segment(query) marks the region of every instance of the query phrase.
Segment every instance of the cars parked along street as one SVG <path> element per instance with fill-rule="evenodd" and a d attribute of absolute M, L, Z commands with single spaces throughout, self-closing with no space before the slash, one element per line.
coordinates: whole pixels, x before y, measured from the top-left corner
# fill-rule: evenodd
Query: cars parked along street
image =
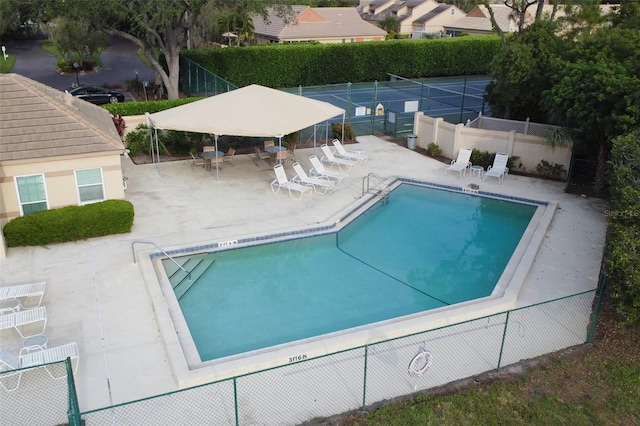
<path fill-rule="evenodd" d="M 123 102 L 125 97 L 123 93 L 119 91 L 96 86 L 81 86 L 68 91 L 74 96 L 92 103 L 99 105 L 113 103 Z"/>

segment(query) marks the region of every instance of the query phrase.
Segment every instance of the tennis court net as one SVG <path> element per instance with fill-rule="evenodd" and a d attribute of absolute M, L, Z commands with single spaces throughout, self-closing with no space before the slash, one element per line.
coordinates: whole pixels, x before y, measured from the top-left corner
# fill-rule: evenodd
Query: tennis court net
<path fill-rule="evenodd" d="M 466 93 L 466 81 L 462 85 L 462 92 L 460 92 L 429 84 L 417 80 L 413 80 L 393 74 L 389 74 L 385 86 L 391 88 L 407 92 L 420 97 L 421 100 L 425 99 L 469 110 L 479 111 L 483 111 L 485 103 L 484 98 L 474 95 L 470 95 Z"/>

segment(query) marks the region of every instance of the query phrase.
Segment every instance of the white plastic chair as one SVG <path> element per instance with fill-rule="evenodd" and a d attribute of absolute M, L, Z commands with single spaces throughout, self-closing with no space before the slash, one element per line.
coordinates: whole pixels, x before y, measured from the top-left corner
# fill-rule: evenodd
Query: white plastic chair
<path fill-rule="evenodd" d="M 508 153 L 501 152 L 497 152 L 494 159 L 493 165 L 489 166 L 488 170 L 484 173 L 483 178 L 485 182 L 487 177 L 494 177 L 498 178 L 499 183 L 503 183 L 502 182 L 506 174 L 508 174 L 508 169 L 507 164 L 509 156 Z"/>
<path fill-rule="evenodd" d="M 350 152 L 346 151 L 346 150 L 342 144 L 338 139 L 334 139 L 332 142 L 337 152 L 336 156 L 352 160 L 361 163 L 367 160 L 369 158 L 364 153 Z"/>
<path fill-rule="evenodd" d="M 449 171 L 456 171 L 460 173 L 460 177 L 464 176 L 466 170 L 472 166 L 470 159 L 472 151 L 470 148 L 461 148 L 458 153 L 457 159 L 453 160 L 450 166 L 445 169 L 445 174 L 448 174 Z"/>
<path fill-rule="evenodd" d="M 341 183 L 344 179 L 344 181 L 348 180 L 349 176 L 347 173 L 336 171 L 329 169 L 325 169 L 321 161 L 316 155 L 308 157 L 313 168 L 309 172 L 310 175 L 315 176 L 320 176 L 327 177 L 331 179 L 336 181 L 337 184 Z"/>
<path fill-rule="evenodd" d="M 348 170 L 357 165 L 359 162 L 343 158 L 339 158 L 335 157 L 331 150 L 326 143 L 321 146 L 324 155 L 321 160 L 329 163 L 331 167 L 337 165 L 340 171 L 344 165 Z"/>
<path fill-rule="evenodd" d="M 289 181 L 283 168 L 282 164 L 274 165 L 274 171 L 276 175 L 276 179 L 271 183 L 271 188 L 274 193 L 278 193 L 281 188 L 286 188 L 289 192 L 290 198 L 297 198 L 293 195 L 296 191 L 299 195 L 298 199 L 301 199 L 303 195 L 307 193 L 311 194 L 313 190 L 312 186 L 308 184 L 302 184 L 294 182 Z"/>
<path fill-rule="evenodd" d="M 13 328 L 19 333 L 22 338 L 26 338 L 38 334 L 44 334 L 47 323 L 47 315 L 45 306 L 23 310 L 17 312 L 0 315 L 0 330 L 3 330 Z M 42 322 L 42 330 L 36 333 L 30 334 L 24 334 L 22 328 L 25 326 L 38 323 Z"/>
<path fill-rule="evenodd" d="M 41 304 L 46 287 L 46 281 L 26 284 L 3 287 L 0 287 L 0 301 L 11 299 L 18 299 L 34 297 L 38 297 L 37 307 Z"/>
<path fill-rule="evenodd" d="M 297 162 L 292 165 L 292 166 L 297 176 L 291 180 L 294 182 L 299 182 L 303 184 L 309 184 L 313 186 L 315 192 L 319 194 L 324 194 L 330 189 L 334 186 L 331 180 L 325 177 L 321 177 L 315 176 L 312 177 L 308 176 L 300 164 Z"/>

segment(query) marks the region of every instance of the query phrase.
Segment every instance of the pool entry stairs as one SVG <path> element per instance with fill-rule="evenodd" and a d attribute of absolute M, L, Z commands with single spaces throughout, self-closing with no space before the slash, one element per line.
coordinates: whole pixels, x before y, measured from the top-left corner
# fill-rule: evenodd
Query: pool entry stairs
<path fill-rule="evenodd" d="M 177 264 L 170 262 L 163 261 L 167 275 L 178 300 L 188 292 L 193 285 L 209 268 L 215 261 L 213 254 L 203 254 L 190 256 L 185 260 L 177 259 Z"/>

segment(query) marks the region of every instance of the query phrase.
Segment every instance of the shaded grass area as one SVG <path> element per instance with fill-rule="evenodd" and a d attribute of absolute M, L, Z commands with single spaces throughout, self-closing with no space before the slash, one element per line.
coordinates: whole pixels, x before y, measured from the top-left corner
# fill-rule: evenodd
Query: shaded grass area
<path fill-rule="evenodd" d="M 497 373 L 487 373 L 468 381 L 464 388 L 446 387 L 426 392 L 403 401 L 368 411 L 338 417 L 313 424 L 325 426 L 348 426 L 471 425 L 640 425 L 640 323 L 632 326 L 622 324 L 610 301 L 605 300 L 593 342 L 522 363 L 518 368 L 507 368 Z"/>

